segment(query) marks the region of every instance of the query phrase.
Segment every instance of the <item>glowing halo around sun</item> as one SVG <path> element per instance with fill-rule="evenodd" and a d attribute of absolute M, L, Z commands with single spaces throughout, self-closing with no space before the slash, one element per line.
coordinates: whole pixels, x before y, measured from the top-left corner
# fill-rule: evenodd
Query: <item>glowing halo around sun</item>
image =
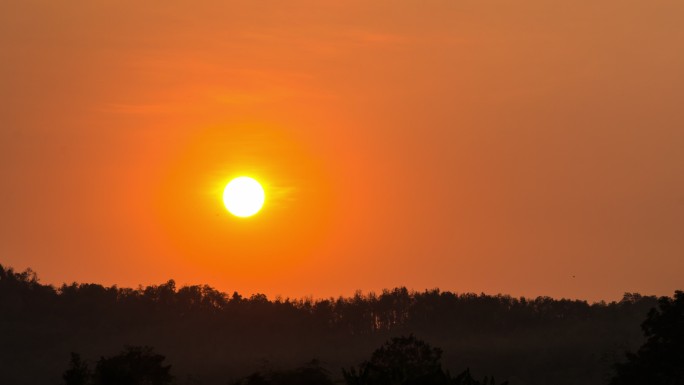
<path fill-rule="evenodd" d="M 226 186 L 223 193 L 223 201 L 226 208 L 233 215 L 239 217 L 249 217 L 254 215 L 260 211 L 263 206 L 265 199 L 265 192 L 260 183 L 251 177 L 241 176 L 230 181 Z"/>

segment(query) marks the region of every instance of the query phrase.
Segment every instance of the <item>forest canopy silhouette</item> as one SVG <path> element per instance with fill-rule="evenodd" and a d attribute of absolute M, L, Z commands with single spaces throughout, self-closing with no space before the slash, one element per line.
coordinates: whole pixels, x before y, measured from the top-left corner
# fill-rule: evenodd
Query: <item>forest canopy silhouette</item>
<path fill-rule="evenodd" d="M 175 281 L 133 289 L 93 284 L 64 284 L 59 287 L 42 284 L 32 270 L 20 272 L 0 265 L 0 329 L 4 338 L 0 348 L 0 371 L 4 384 L 58 383 L 68 375 L 68 368 L 96 371 L 127 362 L 125 357 L 156 357 L 162 380 L 180 384 L 205 384 L 248 383 L 249 376 L 284 378 L 293 373 L 324 374 L 333 381 L 361 384 L 398 383 L 379 379 L 386 371 L 376 369 L 389 362 L 407 367 L 410 357 L 395 352 L 419 352 L 426 361 L 414 368 L 417 377 L 405 377 L 401 383 L 410 383 L 423 375 L 454 380 L 461 375 L 500 380 L 515 384 L 604 384 L 613 379 L 614 384 L 631 383 L 612 378 L 617 374 L 627 377 L 633 368 L 668 353 L 670 367 L 675 369 L 682 358 L 682 292 L 663 298 L 627 293 L 621 301 L 595 303 L 546 297 L 530 298 L 441 291 L 437 289 L 415 292 L 400 288 L 345 297 L 321 299 L 270 299 L 259 293 L 246 298 L 235 292 L 229 295 L 206 285 L 176 287 Z M 645 337 L 639 329 L 643 321 Z M 167 369 L 171 364 L 173 379 Z"/>

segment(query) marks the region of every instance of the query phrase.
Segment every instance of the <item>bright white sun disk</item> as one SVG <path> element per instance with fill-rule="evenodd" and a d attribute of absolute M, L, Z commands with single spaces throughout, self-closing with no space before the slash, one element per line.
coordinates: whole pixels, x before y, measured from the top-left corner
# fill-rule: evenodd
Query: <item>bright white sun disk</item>
<path fill-rule="evenodd" d="M 265 194 L 261 185 L 253 178 L 243 176 L 234 179 L 227 184 L 223 193 L 223 201 L 226 208 L 231 214 L 240 217 L 248 217 L 257 213 L 263 206 L 265 199 Z"/>

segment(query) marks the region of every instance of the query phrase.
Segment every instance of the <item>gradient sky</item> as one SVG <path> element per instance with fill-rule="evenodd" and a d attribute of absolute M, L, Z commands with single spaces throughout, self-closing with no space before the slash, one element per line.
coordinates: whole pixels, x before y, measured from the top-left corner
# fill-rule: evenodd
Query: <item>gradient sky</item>
<path fill-rule="evenodd" d="M 35 269 L 44 283 L 85 282 L 134 286 L 174 279 L 180 284 L 208 283 L 224 291 L 322 297 L 404 285 L 410 288 L 612 300 L 628 291 L 664 295 L 684 286 L 684 2 L 639 0 L 575 1 L 234 1 L 8 0 L 0 8 L 0 264 Z M 232 218 L 221 205 L 221 189 L 232 176 L 250 174 L 263 182 L 269 195 L 262 213 L 248 221 Z"/>

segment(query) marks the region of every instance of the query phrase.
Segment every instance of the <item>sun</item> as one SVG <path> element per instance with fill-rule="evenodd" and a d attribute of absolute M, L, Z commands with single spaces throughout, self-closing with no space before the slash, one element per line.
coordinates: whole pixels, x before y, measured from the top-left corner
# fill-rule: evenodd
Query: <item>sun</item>
<path fill-rule="evenodd" d="M 265 200 L 265 193 L 260 183 L 251 177 L 241 176 L 230 181 L 226 186 L 223 193 L 223 201 L 226 208 L 233 215 L 239 217 L 249 217 L 254 215 L 259 212 L 263 205 Z"/>

